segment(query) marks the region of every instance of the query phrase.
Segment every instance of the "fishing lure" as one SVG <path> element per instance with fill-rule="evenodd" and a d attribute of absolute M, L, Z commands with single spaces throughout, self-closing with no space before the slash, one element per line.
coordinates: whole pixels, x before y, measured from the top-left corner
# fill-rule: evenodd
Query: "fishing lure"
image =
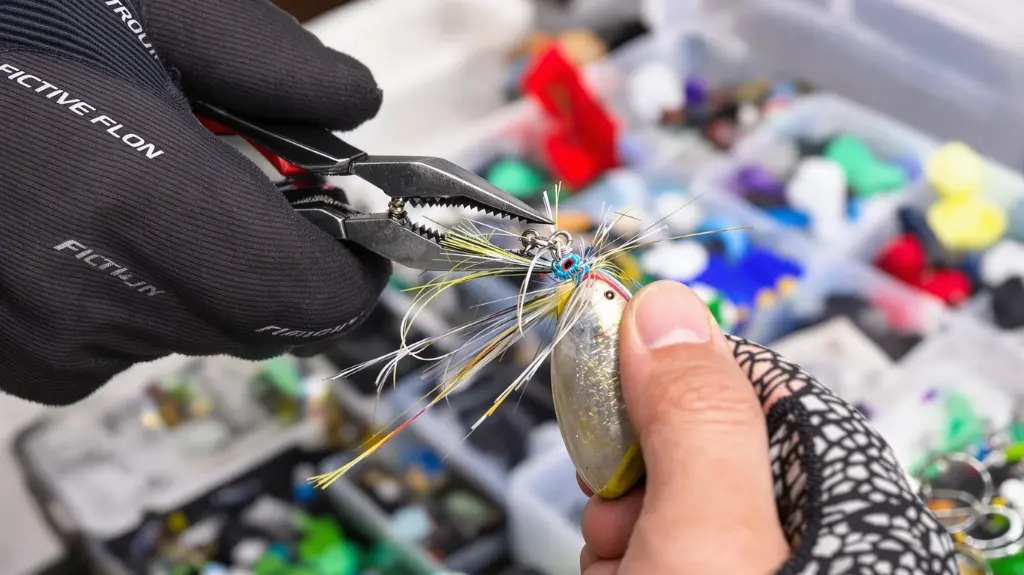
<path fill-rule="evenodd" d="M 539 329 L 549 330 L 529 362 L 472 427 L 471 433 L 550 360 L 556 414 L 566 447 L 581 479 L 601 498 L 615 498 L 628 492 L 645 472 L 637 436 L 627 418 L 619 384 L 617 355 L 619 322 L 630 295 L 624 273 L 614 264 L 624 253 L 666 239 L 658 222 L 634 235 L 613 236 L 616 223 L 629 214 L 605 214 L 589 246 L 558 229 L 557 204 L 549 234 L 531 231 L 518 235 L 469 222 L 447 232 L 441 243 L 463 263 L 416 289 L 413 304 L 402 322 L 403 341 L 397 351 L 342 371 L 338 378 L 383 363 L 376 382 L 381 390 L 402 359 L 414 358 L 429 362 L 427 375 L 440 383 L 421 398 L 428 403 L 393 430 L 371 440 L 369 447 L 341 468 L 310 479 L 325 488 L 379 448 L 414 420 Z M 889 571 L 935 575 L 957 574 L 954 547 L 941 525 L 914 494 L 889 447 L 853 408 L 799 368 L 767 349 L 737 337 L 725 335 L 738 367 L 745 372 L 766 414 L 776 503 L 783 532 L 794 552 L 779 573 L 844 573 L 863 565 L 887 566 Z M 406 343 L 409 326 L 421 310 L 446 289 L 490 276 L 522 277 L 521 291 L 502 309 L 436 336 Z M 523 249 L 514 253 L 497 248 L 496 240 L 522 241 Z M 431 357 L 430 350 L 443 339 L 459 345 L 436 346 L 450 351 Z M 474 269 L 473 261 L 487 262 L 486 269 Z"/>
<path fill-rule="evenodd" d="M 320 487 L 328 486 L 435 405 L 536 330 L 554 324 L 525 368 L 498 396 L 492 405 L 471 428 L 471 433 L 541 369 L 549 359 L 556 417 L 568 450 L 581 477 L 599 496 L 611 498 L 625 494 L 642 477 L 643 469 L 638 441 L 627 417 L 618 379 L 618 329 L 623 310 L 632 295 L 625 275 L 615 262 L 623 253 L 669 239 L 660 221 L 629 236 L 613 233 L 630 213 L 605 213 L 589 245 L 558 228 L 557 199 L 553 210 L 545 197 L 545 207 L 554 223 L 547 234 L 531 229 L 519 235 L 470 221 L 449 230 L 441 241 L 446 251 L 466 262 L 416 288 L 413 304 L 402 322 L 402 344 L 397 351 L 349 368 L 336 377 L 343 377 L 383 363 L 376 381 L 379 392 L 404 358 L 414 358 L 428 362 L 427 374 L 440 382 L 420 399 L 427 404 L 391 431 L 374 439 L 367 449 L 342 468 L 310 479 Z M 446 289 L 488 277 L 522 277 L 521 289 L 515 301 L 508 301 L 503 309 L 439 335 L 410 343 L 404 339 L 418 313 Z M 429 350 L 442 340 L 460 339 L 459 349 L 431 357 Z M 498 240 L 521 242 L 523 249 L 512 252 L 498 248 Z M 473 269 L 476 262 L 488 262 L 486 269 Z"/>

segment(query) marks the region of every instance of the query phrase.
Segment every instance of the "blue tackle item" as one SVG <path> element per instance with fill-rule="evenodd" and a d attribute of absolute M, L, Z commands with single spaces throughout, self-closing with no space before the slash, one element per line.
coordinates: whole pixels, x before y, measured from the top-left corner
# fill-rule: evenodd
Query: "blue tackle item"
<path fill-rule="evenodd" d="M 750 238 L 746 230 L 734 229 L 741 227 L 741 223 L 725 216 L 709 216 L 696 228 L 695 233 L 704 235 L 696 236 L 698 240 L 704 243 L 719 242 L 723 247 L 727 259 L 730 263 L 735 264 L 743 260 L 750 246 Z"/>
<path fill-rule="evenodd" d="M 993 450 L 987 441 L 980 441 L 975 447 L 975 452 L 974 456 L 977 460 L 981 461 L 985 459 Z"/>
<path fill-rule="evenodd" d="M 553 262 L 551 267 L 554 275 L 559 281 L 575 280 L 578 284 L 584 276 L 590 271 L 590 267 L 582 263 L 580 256 L 574 253 L 570 253 L 559 261 Z"/>
<path fill-rule="evenodd" d="M 442 476 L 445 471 L 445 466 L 441 457 L 434 451 L 427 447 L 414 447 L 405 453 L 402 462 L 403 469 L 417 469 L 432 478 Z"/>
<path fill-rule="evenodd" d="M 301 503 L 311 503 L 316 499 L 317 493 L 317 489 L 312 483 L 297 483 L 293 485 L 292 494 L 294 501 Z"/>
<path fill-rule="evenodd" d="M 797 279 L 803 275 L 803 270 L 801 266 L 766 249 L 757 247 L 752 247 L 743 263 L 743 269 L 756 283 L 761 288 L 768 288 L 773 289 L 786 279 Z"/>
<path fill-rule="evenodd" d="M 795 83 L 790 81 L 785 81 L 783 82 L 778 82 L 772 85 L 769 91 L 769 99 L 780 98 L 789 98 L 797 96 L 798 90 Z"/>
<path fill-rule="evenodd" d="M 847 219 L 851 222 L 856 222 L 863 216 L 865 201 L 863 198 L 855 197 L 851 197 L 848 199 L 847 210 Z"/>
<path fill-rule="evenodd" d="M 772 218 L 778 222 L 786 226 L 804 230 L 808 229 L 811 223 L 810 218 L 806 213 L 795 209 L 783 206 L 772 207 L 764 208 L 764 211 Z"/>
<path fill-rule="evenodd" d="M 897 212 L 897 216 L 902 231 L 913 236 L 922 242 L 929 263 L 934 265 L 940 263 L 945 259 L 946 251 L 929 224 L 924 214 L 914 208 L 902 207 Z"/>
<path fill-rule="evenodd" d="M 970 280 L 971 285 L 976 286 L 984 285 L 981 272 L 981 267 L 984 260 L 984 252 L 971 252 L 964 255 L 958 267 Z"/>
<path fill-rule="evenodd" d="M 922 162 L 917 157 L 907 154 L 903 154 L 890 159 L 889 164 L 902 172 L 908 182 L 913 182 L 918 180 L 921 176 L 923 172 Z"/>
<path fill-rule="evenodd" d="M 685 100 L 687 109 L 691 109 L 702 106 L 706 102 L 710 90 L 706 80 L 699 76 L 691 74 L 687 76 L 684 85 Z"/>
<path fill-rule="evenodd" d="M 286 561 L 290 561 L 293 555 L 292 551 L 287 544 L 277 541 L 272 543 L 268 549 L 268 553 L 278 557 Z"/>
<path fill-rule="evenodd" d="M 748 275 L 741 267 L 737 267 L 728 262 L 722 254 L 710 253 L 707 266 L 703 272 L 693 280 L 692 284 L 704 284 L 710 286 L 725 296 L 739 308 L 752 308 L 755 302 L 761 287 L 756 280 Z"/>

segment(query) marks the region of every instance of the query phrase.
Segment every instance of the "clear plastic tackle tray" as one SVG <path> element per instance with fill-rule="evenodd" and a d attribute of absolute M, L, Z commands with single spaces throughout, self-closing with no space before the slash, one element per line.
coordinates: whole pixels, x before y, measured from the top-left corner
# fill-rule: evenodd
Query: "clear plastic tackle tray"
<path fill-rule="evenodd" d="M 232 486 L 244 488 L 251 474 L 290 474 L 294 465 L 323 458 L 323 421 L 314 416 L 291 424 L 280 423 L 248 394 L 247 382 L 263 369 L 263 364 L 223 358 L 192 360 L 170 376 L 186 376 L 195 384 L 200 397 L 212 398 L 215 406 L 208 423 L 215 421 L 228 431 L 211 444 L 208 425 L 183 424 L 178 431 L 146 429 L 140 422 L 145 418 L 141 393 L 128 399 L 120 397 L 103 405 L 89 404 L 87 409 L 70 408 L 43 420 L 22 434 L 16 447 L 26 482 L 48 522 L 64 540 L 81 545 L 99 572 L 126 575 L 138 569 L 129 565 L 123 551 L 151 520 L 190 506 L 202 513 L 208 504 L 199 504 Z M 364 499 L 341 496 L 333 491 L 331 510 L 354 536 L 388 542 L 413 572 L 422 575 L 441 572 L 445 569 L 416 548 L 391 538 L 378 510 L 368 509 Z M 375 403 L 355 393 L 340 380 L 331 386 L 331 398 L 340 402 L 346 412 L 369 423 Z M 309 382 L 325 381 L 335 370 L 319 360 L 298 360 Z M 194 451 L 192 439 L 206 446 L 202 451 Z M 335 489 L 346 493 L 343 478 Z M 205 438 L 186 436 L 200 432 Z"/>
<path fill-rule="evenodd" d="M 803 139 L 818 140 L 839 134 L 849 134 L 857 137 L 879 158 L 892 158 L 905 157 L 921 163 L 940 145 L 935 139 L 884 115 L 830 92 L 808 95 L 795 103 L 778 117 L 773 117 L 751 133 L 734 147 L 729 158 L 714 169 L 704 170 L 697 185 L 705 189 L 733 191 L 733 180 L 741 167 L 752 164 L 770 156 L 774 147 Z M 839 249 L 858 242 L 864 235 L 871 232 L 873 224 L 893 211 L 893 207 L 905 198 L 916 185 L 910 181 L 904 188 L 883 192 L 863 203 L 859 217 L 847 223 L 841 234 L 829 241 Z"/>
<path fill-rule="evenodd" d="M 894 209 L 883 213 L 863 227 L 862 231 L 846 248 L 847 256 L 870 266 L 885 246 L 900 234 L 900 225 Z M 1019 172 L 1014 171 L 992 160 L 988 160 L 985 165 L 986 171 L 983 198 L 1005 210 L 1015 202 L 1024 201 L 1024 179 Z M 1024 348 L 1024 330 L 1002 330 L 997 327 L 992 319 L 991 298 L 988 290 L 982 289 L 970 300 L 960 306 L 958 312 L 976 317 L 998 332 L 997 338 L 1019 350 Z M 923 215 L 938 199 L 936 192 L 928 182 L 922 180 L 918 182 L 903 196 L 895 207 L 909 208 Z"/>
<path fill-rule="evenodd" d="M 953 395 L 963 397 L 978 418 L 986 420 L 992 431 L 1006 429 L 1013 420 L 1019 418 L 1024 396 L 1024 385 L 1020 377 L 1024 364 L 1021 357 L 995 339 L 987 327 L 971 318 L 965 317 L 956 322 L 945 332 L 926 341 L 887 378 L 883 394 L 878 398 L 890 406 L 875 422 L 875 426 L 887 439 L 904 466 L 912 467 L 921 463 L 921 458 L 939 445 L 949 425 L 949 416 L 943 403 Z"/>
<path fill-rule="evenodd" d="M 882 378 L 883 385 L 867 394 L 879 404 L 904 395 L 907 380 L 925 381 L 929 376 L 919 373 L 930 357 L 960 362 L 969 375 L 974 367 L 971 348 L 999 356 L 988 367 L 1014 362 L 1010 346 L 986 344 L 1000 338 L 970 307 L 947 311 L 933 298 L 903 286 L 869 266 L 864 246 L 879 239 L 899 203 L 927 201 L 927 191 L 913 186 L 857 225 L 847 240 L 836 245 L 821 245 L 808 236 L 781 227 L 726 190 L 722 182 L 723 171 L 783 134 L 829 126 L 853 130 L 884 150 L 924 154 L 940 141 L 863 106 L 869 105 L 941 135 L 956 135 L 974 144 L 971 131 L 985 125 L 987 131 L 1007 120 L 988 118 L 1001 105 L 983 81 L 966 79 L 905 49 L 888 52 L 889 45 L 859 28 L 841 25 L 830 1 L 746 3 L 726 21 L 699 30 L 694 26 L 641 39 L 587 70 L 588 81 L 619 118 L 631 150 L 629 166 L 651 184 L 677 187 L 696 199 L 700 209 L 725 214 L 753 228 L 753 233 L 806 266 L 795 292 L 758 311 L 748 330 L 753 340 L 774 342 L 802 319 L 813 316 L 829 294 L 853 294 L 899 313 L 905 326 L 924 335 L 924 341 Z M 630 114 L 624 98 L 624 82 L 632 68 L 653 58 L 705 75 L 714 85 L 777 71 L 784 78 L 797 77 L 840 92 L 863 105 L 829 94 L 810 97 L 794 105 L 738 143 L 728 155 L 714 153 L 697 140 L 642 126 Z M 454 459 L 475 464 L 470 472 L 494 495 L 505 498 L 513 526 L 513 551 L 521 561 L 555 575 L 574 572 L 579 544 L 578 518 L 571 504 L 581 498 L 564 450 L 539 450 L 514 470 L 504 469 L 462 441 L 466 432 L 440 409 L 420 417 L 411 430 Z M 528 100 L 511 105 L 472 127 L 455 146 L 449 142 L 429 152 L 476 169 L 501 155 L 512 154 L 543 162 L 537 152 L 545 126 L 541 112 Z M 883 424 L 897 419 L 899 402 L 879 413 L 880 426 L 897 447 L 913 442 L 911 430 Z M 386 403 L 400 411 L 423 392 L 423 381 L 410 377 Z M 1005 140 L 991 139 L 1003 158 L 1017 154 Z M 946 83 L 933 93 L 926 78 Z M 948 116 L 973 118 L 944 124 Z M 866 2 L 851 2 L 853 6 L 868 10 Z M 978 145 L 985 152 L 995 148 Z"/>
<path fill-rule="evenodd" d="M 880 153 L 908 153 L 921 159 L 939 146 L 942 140 L 849 98 L 825 92 L 805 97 L 743 138 L 727 154 L 709 153 L 701 142 L 640 125 L 630 117 L 623 95 L 623 83 L 630 70 L 649 58 L 661 59 L 707 75 L 714 83 L 738 80 L 777 70 L 828 86 L 828 77 L 766 62 L 775 53 L 768 49 L 756 59 L 737 39 L 709 30 L 687 29 L 637 41 L 611 58 L 586 70 L 590 84 L 620 120 L 627 142 L 642 143 L 645 155 L 625 168 L 639 174 L 652 190 L 677 188 L 701 210 L 726 215 L 752 228 L 751 233 L 783 255 L 791 256 L 805 267 L 803 276 L 791 294 L 758 311 L 745 332 L 752 339 L 769 344 L 780 340 L 797 325 L 816 316 L 829 296 L 848 295 L 860 297 L 882 312 L 895 327 L 921 335 L 918 345 L 849 395 L 850 400 L 868 404 L 895 446 L 914 441 L 910 430 L 886 424 L 899 419 L 899 398 L 909 393 L 908 377 L 924 383 L 929 377 L 920 368 L 943 358 L 970 372 L 978 365 L 977 377 L 995 381 L 996 388 L 1012 391 L 1013 349 L 968 306 L 951 311 L 934 297 L 902 284 L 871 267 L 863 246 L 880 241 L 886 226 L 891 226 L 897 209 L 909 202 L 925 202 L 928 195 L 920 182 L 898 191 L 851 227 L 849 235 L 840 242 L 825 245 L 805 233 L 785 228 L 728 190 L 723 179 L 729 169 L 753 157 L 776 138 L 799 133 L 810 135 L 827 130 L 848 130 L 863 138 Z M 518 560 L 554 575 L 573 572 L 580 541 L 578 519 L 570 504 L 581 498 L 564 448 L 535 453 L 513 470 L 505 469 L 463 441 L 467 431 L 441 407 L 418 419 L 419 433 L 432 438 L 438 448 L 480 463 L 479 472 L 494 493 L 504 494 L 512 523 L 514 552 Z M 452 160 L 475 170 L 502 155 L 515 155 L 543 163 L 537 149 L 545 125 L 541 114 L 530 101 L 522 101 L 492 116 L 467 133 L 457 146 L 441 148 Z M 410 378 L 390 399 L 403 410 L 424 392 L 424 383 Z M 1016 194 L 998 191 L 1017 184 L 1003 172 L 993 192 L 998 200 Z M 975 361 L 978 353 L 998 356 L 985 367 Z M 806 21 L 793 10 L 787 25 Z M 783 13 L 786 9 L 761 7 L 756 10 Z M 566 201 L 588 203 L 585 195 Z M 884 81 L 875 85 L 883 91 L 889 88 Z"/>

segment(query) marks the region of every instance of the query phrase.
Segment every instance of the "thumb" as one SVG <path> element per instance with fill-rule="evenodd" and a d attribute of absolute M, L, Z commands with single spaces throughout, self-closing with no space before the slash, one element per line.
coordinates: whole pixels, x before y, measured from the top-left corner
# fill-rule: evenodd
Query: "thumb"
<path fill-rule="evenodd" d="M 648 478 L 643 508 L 622 563 L 623 573 L 685 572 L 690 573 L 747 573 L 756 565 L 757 572 L 768 573 L 778 568 L 791 552 L 780 528 L 774 496 L 765 416 L 748 379 L 734 361 L 724 337 L 704 303 L 690 289 L 677 282 L 656 282 L 638 292 L 625 311 L 620 330 L 620 368 L 622 388 L 630 419 L 640 439 Z"/>

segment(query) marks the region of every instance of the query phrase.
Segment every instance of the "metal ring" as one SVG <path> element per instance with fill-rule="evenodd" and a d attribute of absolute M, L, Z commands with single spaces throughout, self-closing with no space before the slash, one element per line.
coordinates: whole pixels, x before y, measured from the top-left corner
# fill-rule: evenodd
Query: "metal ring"
<path fill-rule="evenodd" d="M 564 230 L 559 230 L 547 237 L 541 237 L 536 230 L 528 229 L 520 234 L 520 240 L 526 253 L 529 253 L 536 249 L 549 249 L 553 260 L 560 260 L 567 252 L 571 251 L 571 247 L 573 239 L 570 233 Z"/>
<path fill-rule="evenodd" d="M 572 236 L 568 231 L 562 230 L 558 230 L 548 238 L 549 240 L 560 244 L 566 246 L 572 243 Z M 560 238 L 562 241 L 558 242 Z"/>
<path fill-rule="evenodd" d="M 534 247 L 539 237 L 539 233 L 532 229 L 527 229 L 521 234 L 520 238 L 524 248 Z"/>
<path fill-rule="evenodd" d="M 925 498 L 926 504 L 931 501 L 938 500 L 950 500 L 960 502 L 966 504 L 966 507 L 962 507 L 951 509 L 934 509 L 929 506 L 929 510 L 939 519 L 952 519 L 959 516 L 964 515 L 968 516 L 965 522 L 971 522 L 986 505 L 986 503 L 976 498 L 966 491 L 960 490 L 950 490 L 934 489 L 929 492 L 929 496 Z M 955 528 L 944 523 L 949 531 L 956 532 L 969 528 L 969 525 Z"/>
<path fill-rule="evenodd" d="M 933 511 L 943 524 L 946 529 L 952 533 L 960 532 L 970 528 L 982 515 L 982 509 L 990 504 L 995 490 L 991 475 L 983 464 L 973 457 L 958 453 L 941 455 L 931 458 L 922 469 L 926 470 L 937 465 L 954 463 L 967 466 L 979 477 L 982 483 L 982 489 L 980 493 L 971 493 L 962 489 L 952 489 L 936 488 L 933 484 L 935 480 L 921 477 L 920 495 L 925 501 L 939 499 L 950 499 L 968 504 L 968 508 L 963 511 L 964 519 L 950 523 L 941 519 L 953 519 L 960 516 L 960 513 L 939 512 Z"/>
<path fill-rule="evenodd" d="M 1002 516 L 1009 522 L 1005 533 L 991 539 L 979 539 L 972 536 L 968 533 L 964 533 L 964 544 L 975 550 L 983 557 L 987 559 L 999 558 L 1017 554 L 1024 546 L 1024 542 L 1021 541 L 1024 536 L 1024 520 L 1016 509 L 1008 506 L 989 506 L 982 510 L 979 520 L 989 516 Z"/>
<path fill-rule="evenodd" d="M 558 230 L 548 238 L 548 241 L 553 255 L 556 259 L 560 259 L 570 248 L 572 243 L 572 237 L 570 233 L 564 230 Z"/>

